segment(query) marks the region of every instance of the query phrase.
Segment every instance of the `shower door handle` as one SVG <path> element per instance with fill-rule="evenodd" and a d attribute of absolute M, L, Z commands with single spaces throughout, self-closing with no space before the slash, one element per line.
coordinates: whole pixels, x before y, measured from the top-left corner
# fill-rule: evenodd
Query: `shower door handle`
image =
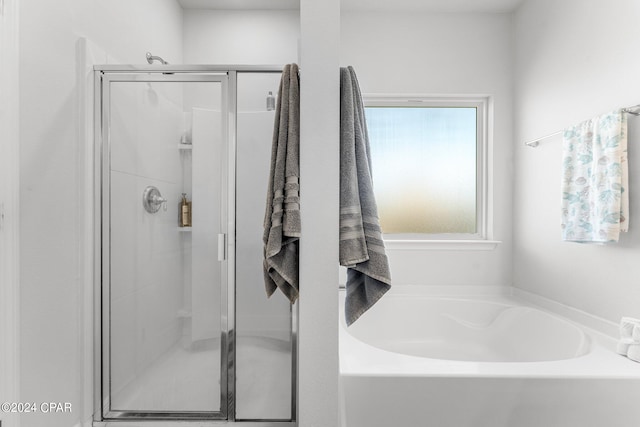
<path fill-rule="evenodd" d="M 218 261 L 222 261 L 226 260 L 226 235 L 224 234 L 218 234 Z"/>

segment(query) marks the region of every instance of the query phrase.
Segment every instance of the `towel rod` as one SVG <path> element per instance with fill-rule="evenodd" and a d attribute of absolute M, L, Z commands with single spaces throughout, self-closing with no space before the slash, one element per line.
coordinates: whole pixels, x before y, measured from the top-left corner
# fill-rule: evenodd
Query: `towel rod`
<path fill-rule="evenodd" d="M 546 139 L 563 133 L 565 131 L 561 130 L 536 139 L 525 142 L 524 145 L 534 148 L 538 146 L 541 141 Z M 640 111 L 634 111 L 632 110 L 640 108 L 640 104 L 631 107 L 623 108 L 622 111 L 635 116 L 640 116 Z"/>

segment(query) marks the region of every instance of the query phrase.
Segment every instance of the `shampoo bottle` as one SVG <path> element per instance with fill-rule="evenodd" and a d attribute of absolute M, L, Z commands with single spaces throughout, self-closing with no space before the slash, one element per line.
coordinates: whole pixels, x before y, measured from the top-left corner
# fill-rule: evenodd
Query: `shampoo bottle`
<path fill-rule="evenodd" d="M 182 193 L 182 199 L 179 205 L 179 227 L 189 227 L 192 225 L 191 214 L 191 202 L 186 200 L 186 193 Z"/>

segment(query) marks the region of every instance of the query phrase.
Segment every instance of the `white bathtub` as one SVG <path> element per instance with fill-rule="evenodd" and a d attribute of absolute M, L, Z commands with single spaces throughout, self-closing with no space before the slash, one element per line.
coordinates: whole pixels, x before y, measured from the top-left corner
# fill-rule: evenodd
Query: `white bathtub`
<path fill-rule="evenodd" d="M 615 339 L 553 313 L 548 308 L 564 308 L 563 314 L 580 316 L 592 326 L 613 333 L 615 325 L 549 302 L 548 307 L 537 307 L 525 299 L 525 294 L 507 295 L 502 288 L 483 288 L 467 287 L 449 288 L 406 286 L 396 286 L 348 329 L 341 317 L 340 342 L 341 411 L 343 427 L 626 427 L 640 425 L 640 365 L 615 353 Z M 341 291 L 341 313 L 344 309 L 344 291 Z"/>

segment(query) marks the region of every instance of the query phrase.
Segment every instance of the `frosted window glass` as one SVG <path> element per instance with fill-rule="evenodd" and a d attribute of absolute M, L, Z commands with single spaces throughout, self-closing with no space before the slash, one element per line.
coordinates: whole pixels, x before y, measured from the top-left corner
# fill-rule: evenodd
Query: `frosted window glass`
<path fill-rule="evenodd" d="M 444 107 L 366 107 L 366 115 L 371 147 L 374 188 L 383 232 L 388 234 L 415 233 L 476 233 L 476 163 L 477 155 L 476 108 Z"/>

